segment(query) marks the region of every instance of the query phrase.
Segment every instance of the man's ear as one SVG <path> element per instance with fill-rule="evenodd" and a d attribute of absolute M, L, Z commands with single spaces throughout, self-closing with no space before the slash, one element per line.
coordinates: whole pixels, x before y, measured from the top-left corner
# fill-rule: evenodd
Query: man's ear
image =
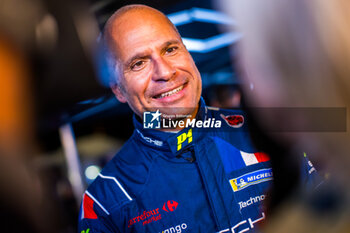
<path fill-rule="evenodd" d="M 111 88 L 117 99 L 122 103 L 126 103 L 127 101 L 127 100 L 121 89 L 120 85 L 116 84 L 112 84 L 114 85 L 111 85 Z"/>

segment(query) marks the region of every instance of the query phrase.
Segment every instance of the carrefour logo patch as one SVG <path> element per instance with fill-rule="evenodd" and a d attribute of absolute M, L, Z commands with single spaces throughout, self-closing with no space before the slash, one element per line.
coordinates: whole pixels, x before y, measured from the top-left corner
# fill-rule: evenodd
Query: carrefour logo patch
<path fill-rule="evenodd" d="M 231 186 L 234 192 L 239 191 L 246 188 L 246 187 L 267 181 L 272 180 L 273 180 L 273 175 L 272 170 L 273 169 L 269 168 L 267 169 L 263 169 L 248 173 L 236 178 L 229 180 Z"/>

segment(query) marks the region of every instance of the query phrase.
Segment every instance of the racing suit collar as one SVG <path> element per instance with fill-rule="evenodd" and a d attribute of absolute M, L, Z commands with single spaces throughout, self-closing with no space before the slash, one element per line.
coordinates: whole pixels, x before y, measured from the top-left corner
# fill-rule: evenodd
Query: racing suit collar
<path fill-rule="evenodd" d="M 174 157 L 179 154 L 184 150 L 194 145 L 203 135 L 202 131 L 195 128 L 185 128 L 180 131 L 176 133 L 169 132 L 165 132 L 154 129 L 145 129 L 139 118 L 138 119 L 134 113 L 133 120 L 135 130 L 134 134 L 137 140 L 146 145 L 155 149 L 164 151 L 169 152 L 164 154 L 170 157 Z M 208 110 L 202 97 L 201 98 L 199 104 L 199 108 L 196 116 L 196 120 L 203 120 L 207 119 Z"/>

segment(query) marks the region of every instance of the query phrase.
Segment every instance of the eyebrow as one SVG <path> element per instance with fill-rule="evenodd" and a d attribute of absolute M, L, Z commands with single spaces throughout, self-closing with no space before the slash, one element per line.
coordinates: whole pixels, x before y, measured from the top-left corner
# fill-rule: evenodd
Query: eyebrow
<path fill-rule="evenodd" d="M 137 59 L 149 57 L 148 56 L 145 52 L 139 52 L 141 53 L 137 53 L 129 59 L 127 61 L 125 64 L 127 65 L 125 66 L 129 66 L 132 62 L 133 61 Z M 162 44 L 161 46 L 162 50 L 167 47 L 173 44 L 180 44 L 180 41 L 175 39 L 173 40 L 167 41 Z"/>

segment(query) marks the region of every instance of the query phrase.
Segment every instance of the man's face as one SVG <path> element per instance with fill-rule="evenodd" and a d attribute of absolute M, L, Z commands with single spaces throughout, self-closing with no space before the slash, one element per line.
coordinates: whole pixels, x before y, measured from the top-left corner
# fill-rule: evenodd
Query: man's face
<path fill-rule="evenodd" d="M 113 27 L 111 31 L 112 43 L 112 51 L 117 56 L 118 62 L 119 80 L 117 85 L 112 88 L 117 97 L 120 102 L 127 102 L 134 112 L 141 117 L 144 111 L 154 111 L 158 109 L 167 114 L 193 114 L 196 112 L 201 93 L 201 78 L 198 70 L 191 56 L 183 44 L 179 35 L 160 13 L 147 9 L 128 12 L 121 16 L 113 23 Z"/>

